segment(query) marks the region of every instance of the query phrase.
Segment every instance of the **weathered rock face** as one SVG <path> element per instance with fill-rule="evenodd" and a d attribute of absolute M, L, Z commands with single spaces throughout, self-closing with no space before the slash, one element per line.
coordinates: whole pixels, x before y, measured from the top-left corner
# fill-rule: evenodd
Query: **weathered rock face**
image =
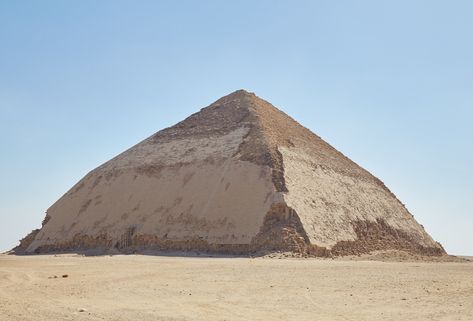
<path fill-rule="evenodd" d="M 431 238 L 383 183 L 288 116 L 254 94 L 239 90 L 219 100 L 172 127 L 162 130 L 92 171 L 48 209 L 42 228 L 24 239 L 19 247 L 15 249 L 17 253 L 38 253 L 54 251 L 72 251 L 117 249 L 123 251 L 146 249 L 171 250 L 198 250 L 228 253 L 245 253 L 277 251 L 290 251 L 315 255 L 338 255 L 364 253 L 374 250 L 401 249 L 421 254 L 440 255 L 445 253 L 442 247 Z"/>

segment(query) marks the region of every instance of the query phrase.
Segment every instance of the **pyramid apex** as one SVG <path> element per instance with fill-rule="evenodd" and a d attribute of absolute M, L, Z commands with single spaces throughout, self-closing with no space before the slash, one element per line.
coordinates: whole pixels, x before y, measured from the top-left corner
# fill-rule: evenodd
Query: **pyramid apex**
<path fill-rule="evenodd" d="M 239 89 L 237 90 L 232 92 L 220 98 L 212 104 L 220 104 L 236 100 L 247 98 L 257 98 L 257 97 L 254 92 L 250 92 L 244 89 Z"/>
<path fill-rule="evenodd" d="M 254 92 L 250 92 L 244 89 L 239 89 L 235 91 L 229 94 L 229 95 L 233 95 L 248 96 L 256 96 Z"/>

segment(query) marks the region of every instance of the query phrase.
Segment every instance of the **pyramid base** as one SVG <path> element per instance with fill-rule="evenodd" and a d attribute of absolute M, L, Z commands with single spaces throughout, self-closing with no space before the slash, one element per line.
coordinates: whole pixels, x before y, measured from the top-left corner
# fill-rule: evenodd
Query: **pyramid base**
<path fill-rule="evenodd" d="M 35 230 L 22 240 L 19 246 L 13 250 L 15 254 L 65 253 L 66 252 L 103 254 L 116 253 L 140 253 L 152 251 L 159 252 L 198 252 L 229 255 L 244 255 L 261 256 L 277 252 L 291 252 L 298 256 L 317 257 L 329 257 L 368 254 L 375 251 L 384 251 L 389 250 L 404 251 L 412 254 L 426 256 L 442 256 L 447 254 L 440 244 L 436 247 L 426 247 L 421 245 L 411 236 L 406 232 L 393 228 L 383 220 L 371 221 L 356 221 L 352 225 L 357 237 L 355 241 L 340 241 L 330 248 L 323 247 L 311 243 L 295 210 L 282 203 L 274 203 L 265 217 L 259 232 L 249 244 L 226 244 L 210 243 L 201 237 L 179 240 L 163 238 L 156 235 L 136 233 L 136 229 L 132 227 L 128 228 L 118 241 L 106 234 L 102 234 L 95 236 L 80 234 L 75 235 L 72 239 L 64 242 L 42 245 L 34 250 L 34 253 L 27 253 L 27 249 L 40 230 Z"/>

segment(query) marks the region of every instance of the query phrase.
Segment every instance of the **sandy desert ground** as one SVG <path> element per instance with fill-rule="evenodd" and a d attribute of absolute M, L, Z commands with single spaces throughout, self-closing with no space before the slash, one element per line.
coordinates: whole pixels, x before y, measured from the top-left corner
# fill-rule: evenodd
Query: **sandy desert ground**
<path fill-rule="evenodd" d="M 151 256 L 128 255 L 87 257 L 75 255 L 14 256 L 0 255 L 0 321 L 41 320 L 285 320 L 473 320 L 473 262 L 463 263 L 394 262 L 320 259 L 230 258 Z"/>

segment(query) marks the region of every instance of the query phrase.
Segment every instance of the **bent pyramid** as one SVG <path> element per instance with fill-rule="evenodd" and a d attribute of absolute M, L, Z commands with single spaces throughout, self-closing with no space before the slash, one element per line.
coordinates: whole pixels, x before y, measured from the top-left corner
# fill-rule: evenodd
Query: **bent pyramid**
<path fill-rule="evenodd" d="M 395 249 L 430 255 L 441 255 L 445 253 L 441 245 L 433 240 L 396 197 L 378 179 L 333 148 L 319 137 L 267 102 L 242 89 L 224 97 L 172 127 L 162 130 L 90 172 L 48 209 L 42 227 L 24 238 L 16 249 L 15 253 L 41 253 L 55 251 L 109 250 L 132 251 L 145 249 L 168 250 L 197 250 L 227 253 L 246 253 L 280 251 L 290 251 L 324 256 L 366 253 L 375 250 Z"/>

